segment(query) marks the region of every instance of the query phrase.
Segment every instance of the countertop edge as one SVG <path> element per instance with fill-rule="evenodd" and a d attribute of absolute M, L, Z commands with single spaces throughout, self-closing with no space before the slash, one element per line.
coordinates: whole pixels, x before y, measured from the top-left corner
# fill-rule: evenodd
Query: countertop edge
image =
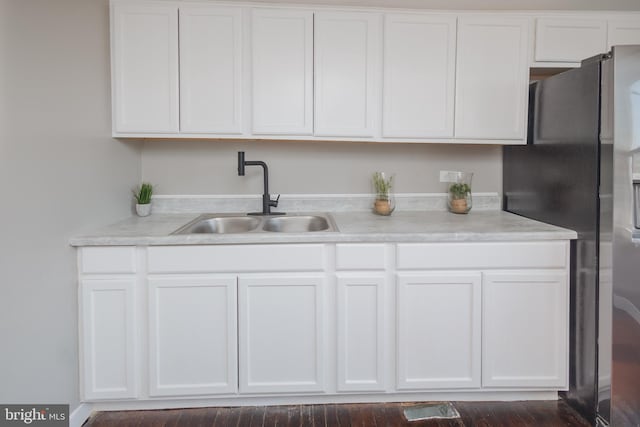
<path fill-rule="evenodd" d="M 233 245 L 307 243 L 418 243 L 441 242 L 492 242 L 505 241 L 510 242 L 527 241 L 570 240 L 577 238 L 577 233 L 570 230 L 549 232 L 494 233 L 427 233 L 423 234 L 403 233 L 388 233 L 382 234 L 360 233 L 344 233 L 338 232 L 311 236 L 307 234 L 279 234 L 275 236 L 267 236 L 261 235 L 259 239 L 254 235 L 238 234 L 234 235 L 195 237 L 191 236 L 127 237 L 79 237 L 70 239 L 70 245 L 75 247 L 90 246 L 168 246 L 191 245 Z"/>

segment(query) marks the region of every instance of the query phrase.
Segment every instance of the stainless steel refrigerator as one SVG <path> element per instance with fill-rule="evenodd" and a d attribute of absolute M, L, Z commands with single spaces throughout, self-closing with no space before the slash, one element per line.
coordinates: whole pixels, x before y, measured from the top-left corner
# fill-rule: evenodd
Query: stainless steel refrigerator
<path fill-rule="evenodd" d="M 531 84 L 530 91 L 528 140 L 526 145 L 503 147 L 503 210 L 575 230 L 579 238 L 572 243 L 570 309 L 570 389 L 562 396 L 593 425 L 640 426 L 640 228 L 640 69 L 640 46 L 617 46 L 609 53 L 586 59 L 581 66 Z"/>

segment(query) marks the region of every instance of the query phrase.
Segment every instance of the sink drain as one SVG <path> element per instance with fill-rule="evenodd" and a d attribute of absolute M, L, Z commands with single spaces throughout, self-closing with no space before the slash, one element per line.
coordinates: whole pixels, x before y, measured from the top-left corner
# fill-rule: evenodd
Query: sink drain
<path fill-rule="evenodd" d="M 404 409 L 404 416 L 409 421 L 413 421 L 435 419 L 451 419 L 460 418 L 460 414 L 451 403 L 436 403 L 432 404 L 424 404 L 408 407 Z"/>

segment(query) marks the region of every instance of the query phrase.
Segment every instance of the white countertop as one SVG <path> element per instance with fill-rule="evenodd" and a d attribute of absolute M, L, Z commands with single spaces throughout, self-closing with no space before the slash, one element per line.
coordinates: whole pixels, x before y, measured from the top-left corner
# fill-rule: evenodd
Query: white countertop
<path fill-rule="evenodd" d="M 458 215 L 443 211 L 396 211 L 389 217 L 379 216 L 369 212 L 331 212 L 339 231 L 334 232 L 282 233 L 270 232 L 258 233 L 170 235 L 171 233 L 197 217 L 200 213 L 154 214 L 148 217 L 132 217 L 89 233 L 73 237 L 70 241 L 71 246 L 123 246 L 221 244 L 304 243 L 325 242 L 443 242 L 565 240 L 578 238 L 574 231 L 532 220 L 502 211 L 471 211 L 468 215 Z"/>

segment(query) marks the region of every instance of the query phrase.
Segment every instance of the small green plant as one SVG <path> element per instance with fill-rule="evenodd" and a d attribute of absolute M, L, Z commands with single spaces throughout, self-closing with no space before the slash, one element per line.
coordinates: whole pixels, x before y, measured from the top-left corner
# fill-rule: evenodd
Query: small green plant
<path fill-rule="evenodd" d="M 449 188 L 449 192 L 451 195 L 453 200 L 461 199 L 465 199 L 467 195 L 471 190 L 469 185 L 465 183 L 452 183 Z"/>
<path fill-rule="evenodd" d="M 373 181 L 376 193 L 376 198 L 378 199 L 385 200 L 389 199 L 389 191 L 391 190 L 393 183 L 393 175 L 385 179 L 385 175 L 380 172 L 375 172 L 373 175 Z"/>
<path fill-rule="evenodd" d="M 153 185 L 144 181 L 142 184 L 132 191 L 135 199 L 138 204 L 147 204 L 151 203 L 151 199 L 153 192 Z"/>

